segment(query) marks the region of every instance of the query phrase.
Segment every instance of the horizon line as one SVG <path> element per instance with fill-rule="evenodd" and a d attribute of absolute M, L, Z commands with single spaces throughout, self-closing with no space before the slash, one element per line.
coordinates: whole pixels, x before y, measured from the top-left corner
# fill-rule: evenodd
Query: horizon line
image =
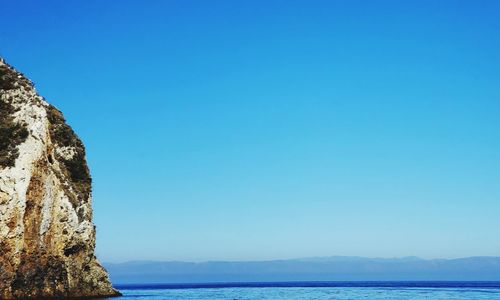
<path fill-rule="evenodd" d="M 336 258 L 355 259 L 378 260 L 399 260 L 410 259 L 424 261 L 441 261 L 448 260 L 446 261 L 479 258 L 491 258 L 500 259 L 500 256 L 483 255 L 446 258 L 424 258 L 417 256 L 376 257 L 362 256 L 333 255 L 331 256 L 323 256 L 303 257 L 279 259 L 246 260 L 204 260 L 200 261 L 180 260 L 164 260 L 144 259 L 130 260 L 117 262 L 107 261 L 102 261 L 103 264 L 116 264 L 139 263 L 190 263 L 194 264 L 213 263 L 235 263 L 266 262 L 289 261 L 293 261 Z"/>

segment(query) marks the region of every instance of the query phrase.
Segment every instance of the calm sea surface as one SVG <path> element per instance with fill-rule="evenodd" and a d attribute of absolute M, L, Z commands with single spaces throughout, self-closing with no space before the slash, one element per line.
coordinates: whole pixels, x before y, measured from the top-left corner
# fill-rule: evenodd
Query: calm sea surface
<path fill-rule="evenodd" d="M 178 299 L 249 300 L 267 299 L 276 300 L 312 299 L 316 300 L 331 299 L 348 300 L 367 299 L 371 300 L 386 299 L 437 299 L 450 300 L 479 299 L 500 299 L 500 282 L 375 282 L 337 283 L 333 282 L 313 283 L 298 283 L 260 283 L 238 284 L 210 284 L 188 285 L 125 285 L 117 286 L 124 295 L 121 299 L 145 299 L 149 300 L 158 299 Z"/>

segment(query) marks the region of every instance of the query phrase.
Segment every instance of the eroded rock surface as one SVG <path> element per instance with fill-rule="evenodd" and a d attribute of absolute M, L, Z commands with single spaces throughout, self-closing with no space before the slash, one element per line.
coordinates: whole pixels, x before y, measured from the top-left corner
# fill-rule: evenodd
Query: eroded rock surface
<path fill-rule="evenodd" d="M 0 59 L 0 299 L 11 299 L 115 296 L 119 293 L 112 288 L 107 273 L 94 256 L 95 240 L 95 228 L 92 222 L 91 191 L 91 179 L 85 158 L 85 152 L 83 144 L 70 127 L 66 123 L 61 112 L 49 104 L 37 94 L 31 81 Z"/>

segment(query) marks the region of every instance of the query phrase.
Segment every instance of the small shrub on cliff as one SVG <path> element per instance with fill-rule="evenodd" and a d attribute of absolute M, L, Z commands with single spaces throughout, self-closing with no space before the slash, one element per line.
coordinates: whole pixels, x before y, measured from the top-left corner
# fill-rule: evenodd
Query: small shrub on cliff
<path fill-rule="evenodd" d="M 17 146 L 25 141 L 28 136 L 28 131 L 25 125 L 14 122 L 12 114 L 16 111 L 12 104 L 6 101 L 0 100 L 0 168 L 13 167 L 19 154 L 18 151 Z M 1 93 L 4 90 L 0 90 Z"/>
<path fill-rule="evenodd" d="M 21 86 L 26 88 L 33 87 L 33 83 L 22 75 L 22 74 L 16 71 L 11 67 L 6 64 L 2 64 L 4 65 L 0 65 L 0 90 L 9 90 L 17 88 Z"/>
<path fill-rule="evenodd" d="M 13 167 L 19 154 L 18 151 L 17 146 L 26 140 L 28 133 L 25 125 L 15 122 L 13 115 L 16 111 L 15 107 L 11 103 L 6 100 L 0 100 L 0 168 Z M 14 71 L 6 65 L 0 65 L 0 96 L 7 90 L 16 88 L 15 84 L 19 79 Z"/>
<path fill-rule="evenodd" d="M 85 201 L 89 198 L 91 189 L 91 179 L 89 170 L 85 158 L 85 150 L 83 144 L 69 125 L 67 125 L 62 113 L 54 107 L 50 105 L 47 109 L 47 114 L 50 125 L 49 129 L 52 142 L 56 144 L 60 147 L 71 147 L 75 152 L 71 160 L 60 156 L 56 157 L 62 164 L 64 173 L 73 182 L 73 187 L 77 192 L 77 194 L 71 201 L 74 206 L 78 205 L 77 201 Z"/>

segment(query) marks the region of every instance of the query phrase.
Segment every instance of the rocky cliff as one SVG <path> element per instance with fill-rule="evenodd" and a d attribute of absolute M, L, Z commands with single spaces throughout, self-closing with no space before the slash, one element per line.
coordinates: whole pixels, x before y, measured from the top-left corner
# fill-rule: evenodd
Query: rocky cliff
<path fill-rule="evenodd" d="M 91 191 L 91 179 L 85 158 L 85 150 L 81 141 L 66 123 L 61 112 L 49 104 L 37 94 L 31 81 L 0 59 L 0 299 L 8 299 L 82 297 L 94 297 L 118 295 L 117 291 L 112 288 L 106 271 L 99 263 L 94 255 L 95 239 L 95 227 L 92 222 Z"/>

